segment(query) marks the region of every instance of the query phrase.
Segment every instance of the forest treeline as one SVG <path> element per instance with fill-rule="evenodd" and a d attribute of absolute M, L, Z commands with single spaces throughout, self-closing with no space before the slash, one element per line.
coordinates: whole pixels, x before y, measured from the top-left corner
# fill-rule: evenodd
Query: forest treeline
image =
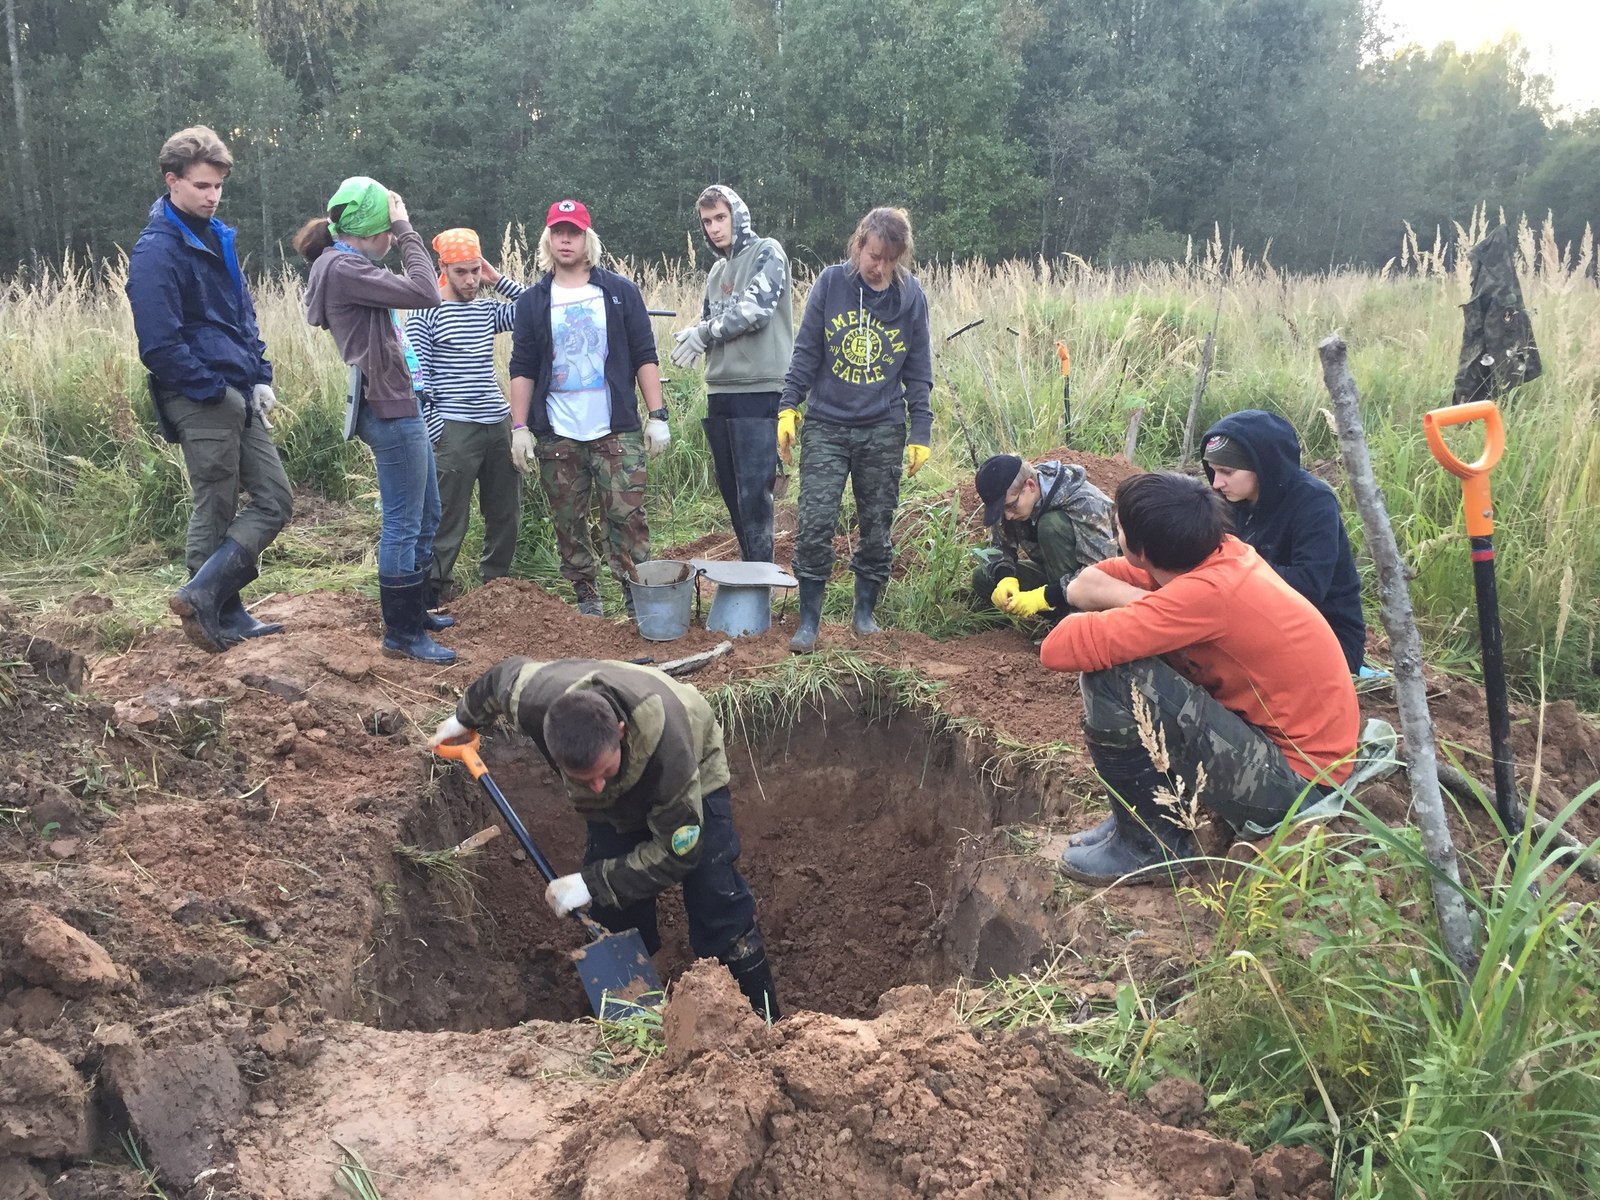
<path fill-rule="evenodd" d="M 729 182 L 750 200 L 759 229 L 785 239 L 798 262 L 832 261 L 858 214 L 876 203 L 904 204 L 915 216 L 921 258 L 1077 255 L 1100 264 L 1182 256 L 1189 236 L 1221 236 L 1281 266 L 1307 270 L 1387 261 L 1409 221 L 1425 238 L 1480 205 L 1553 217 L 1563 241 L 1600 225 L 1600 110 L 1554 121 L 1548 88 L 1514 40 L 1476 51 L 1386 45 L 1377 8 L 1360 0 L 455 0 L 4 0 L 8 44 L 0 100 L 6 203 L 0 207 L 0 272 L 129 248 L 161 186 L 153 163 L 163 137 L 188 123 L 209 123 L 229 140 L 238 162 L 222 208 L 254 270 L 277 268 L 293 231 L 350 174 L 372 174 L 403 193 L 421 230 L 467 223 L 494 236 L 509 223 L 537 221 L 551 199 L 570 194 L 586 199 L 609 250 L 634 257 L 684 256 L 697 192 L 710 181 Z"/>

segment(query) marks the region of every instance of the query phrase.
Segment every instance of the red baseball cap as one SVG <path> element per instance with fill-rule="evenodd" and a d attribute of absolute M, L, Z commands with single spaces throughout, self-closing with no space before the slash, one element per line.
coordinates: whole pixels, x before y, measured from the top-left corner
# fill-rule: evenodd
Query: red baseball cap
<path fill-rule="evenodd" d="M 585 205 L 573 199 L 563 199 L 551 204 L 547 214 L 546 229 L 551 228 L 557 224 L 566 223 L 586 231 L 591 228 L 591 218 Z"/>

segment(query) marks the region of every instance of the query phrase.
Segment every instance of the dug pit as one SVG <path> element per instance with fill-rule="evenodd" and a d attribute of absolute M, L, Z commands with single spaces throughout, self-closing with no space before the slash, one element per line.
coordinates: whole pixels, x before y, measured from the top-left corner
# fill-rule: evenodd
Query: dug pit
<path fill-rule="evenodd" d="M 1050 879 L 1025 863 L 995 874 L 996 825 L 1040 816 L 1049 803 L 1037 785 L 1000 786 L 985 748 L 961 731 L 940 727 L 930 714 L 834 701 L 772 731 L 728 737 L 735 819 L 743 846 L 741 866 L 755 893 L 784 1008 L 852 1017 L 870 1015 L 882 994 L 905 983 L 947 985 L 963 977 L 1023 971 L 1043 948 Z M 589 1012 L 568 953 L 584 940 L 575 922 L 554 918 L 543 901 L 544 881 L 508 835 L 470 858 L 471 888 L 414 863 L 400 870 L 364 984 L 374 1024 L 389 1029 L 476 1031 L 539 1018 L 564 1022 Z M 483 745 L 485 763 L 534 839 L 558 871 L 574 870 L 582 860 L 585 828 L 564 798 L 555 775 L 528 740 L 502 730 Z M 448 771 L 402 829 L 405 839 L 420 846 L 446 847 L 500 821 L 487 797 L 465 771 Z M 661 898 L 659 969 L 670 982 L 692 962 L 680 894 L 674 888 Z"/>

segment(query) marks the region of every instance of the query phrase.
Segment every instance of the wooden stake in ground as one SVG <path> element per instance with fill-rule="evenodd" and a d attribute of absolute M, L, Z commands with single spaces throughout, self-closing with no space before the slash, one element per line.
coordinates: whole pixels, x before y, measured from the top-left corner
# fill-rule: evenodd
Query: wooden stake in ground
<path fill-rule="evenodd" d="M 1336 335 L 1323 341 L 1318 349 L 1338 431 L 1342 461 L 1362 519 L 1366 544 L 1377 568 L 1381 616 L 1392 646 L 1395 686 L 1413 804 L 1425 852 L 1436 873 L 1432 880 L 1432 892 L 1445 950 L 1467 978 L 1475 973 L 1478 957 L 1471 920 L 1462 894 L 1457 854 L 1449 831 L 1438 778 L 1436 741 L 1426 698 L 1420 638 L 1414 618 L 1407 580 L 1381 492 L 1371 466 L 1356 384 L 1347 366 L 1347 344 Z"/>

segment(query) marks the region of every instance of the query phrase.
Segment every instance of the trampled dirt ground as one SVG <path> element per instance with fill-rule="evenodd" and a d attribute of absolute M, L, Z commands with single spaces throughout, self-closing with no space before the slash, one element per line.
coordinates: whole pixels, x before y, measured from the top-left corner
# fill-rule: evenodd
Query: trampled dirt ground
<path fill-rule="evenodd" d="M 1326 1166 L 1306 1151 L 1251 1154 L 1204 1132 L 1193 1095 L 1130 1105 L 1049 1036 L 978 1034 L 954 1019 L 950 986 L 1026 969 L 1066 946 L 1085 995 L 1105 996 L 1128 974 L 1156 990 L 1204 945 L 1207 920 L 1168 891 L 1133 887 L 1093 896 L 1059 888 L 1050 857 L 1064 831 L 1099 819 L 1096 786 L 1075 754 L 1080 716 L 1074 681 L 1041 670 L 1030 634 L 1009 628 L 946 643 L 898 630 L 865 642 L 830 624 L 823 641 L 875 667 L 911 668 L 941 689 L 906 707 L 871 678 L 783 713 L 747 703 L 729 734 L 744 865 L 757 892 L 787 1017 L 771 1029 L 751 1016 L 721 970 L 692 964 L 676 899 L 663 902 L 666 1054 L 637 1071 L 638 1052 L 595 1029 L 567 957 L 582 934 L 547 911 L 535 871 L 506 836 L 466 859 L 467 883 L 415 859 L 496 823 L 474 783 L 425 753 L 424 736 L 476 674 L 505 655 L 669 658 L 711 648 L 722 639 L 697 626 L 675 643 L 646 643 L 625 621 L 588 619 L 531 584 L 502 580 L 456 601 L 458 665 L 443 670 L 381 656 L 376 602 L 332 593 L 267 598 L 258 615 L 285 622 L 287 633 L 207 657 L 166 628 L 86 670 L 60 620 L 46 642 L 0 607 L 0 1059 L 0 1198 L 149 1195 L 116 1138 L 130 1131 L 171 1197 L 333 1198 L 341 1147 L 359 1151 L 389 1199 L 567 1197 L 1230 1197 L 1327 1196 Z M 1600 732 L 1565 704 L 1517 716 L 1517 751 L 1525 778 L 1537 760 L 1545 812 L 1600 777 Z M 557 867 L 579 861 L 582 831 L 524 741 L 503 731 L 484 743 L 489 767 Z M 792 600 L 768 635 L 746 639 L 692 678 L 700 687 L 763 683 L 787 662 Z M 1440 678 L 1433 703 L 1441 734 L 1480 774 L 1488 739 L 1476 688 Z M 1393 820 L 1405 819 L 1405 784 L 1389 781 L 1368 795 Z M 1043 850 L 1009 832 L 1018 822 L 1044 828 Z M 1089 459 L 1106 491 L 1127 468 Z M 1368 715 L 1395 716 L 1382 693 L 1363 698 Z M 1600 834 L 1592 809 L 1572 826 L 1586 840 Z"/>

